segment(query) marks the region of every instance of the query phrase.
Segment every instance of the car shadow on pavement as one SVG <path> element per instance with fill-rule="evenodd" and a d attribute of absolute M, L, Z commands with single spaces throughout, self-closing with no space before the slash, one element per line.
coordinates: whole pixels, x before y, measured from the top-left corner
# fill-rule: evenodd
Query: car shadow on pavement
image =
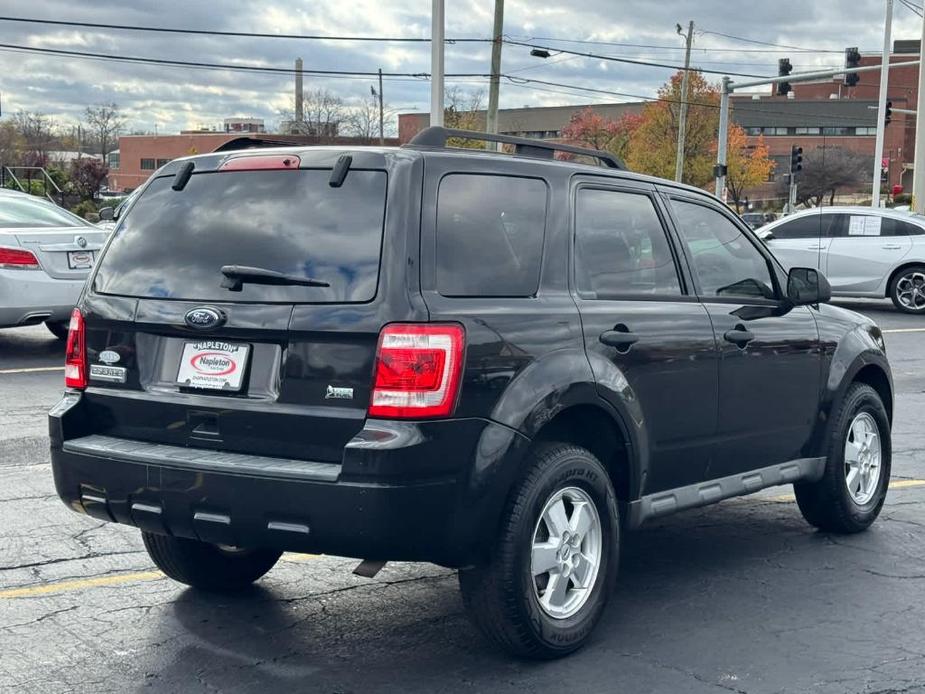
<path fill-rule="evenodd" d="M 753 499 L 723 503 L 713 508 L 682 514 L 626 535 L 618 588 L 595 637 L 586 648 L 563 661 L 541 664 L 513 660 L 487 644 L 465 618 L 454 572 L 390 574 L 388 568 L 374 581 L 361 582 L 323 568 L 310 580 L 311 588 L 300 595 L 304 581 L 280 583 L 271 576 L 245 594 L 231 597 L 186 590 L 166 611 L 150 614 L 151 626 L 163 636 L 151 635 L 158 648 L 145 649 L 154 659 L 145 665 L 145 685 L 167 690 L 177 687 L 190 691 L 193 677 L 200 688 L 227 691 L 442 691 L 467 686 L 480 690 L 507 680 L 522 688 L 534 680 L 538 688 L 568 687 L 568 673 L 585 663 L 590 668 L 603 657 L 646 662 L 642 655 L 671 641 L 681 657 L 695 646 L 675 639 L 699 633 L 698 639 L 747 638 L 759 641 L 767 624 L 790 628 L 806 620 L 815 625 L 813 584 L 833 568 L 862 574 L 868 560 L 874 567 L 886 538 L 882 528 L 842 541 L 817 532 L 804 523 L 794 505 Z M 298 569 L 311 573 L 314 565 L 309 561 Z M 846 553 L 842 544 L 866 551 Z M 867 589 L 858 583 L 859 602 Z M 325 580 L 338 583 L 328 590 Z M 601 685 L 608 683 L 603 669 Z"/>

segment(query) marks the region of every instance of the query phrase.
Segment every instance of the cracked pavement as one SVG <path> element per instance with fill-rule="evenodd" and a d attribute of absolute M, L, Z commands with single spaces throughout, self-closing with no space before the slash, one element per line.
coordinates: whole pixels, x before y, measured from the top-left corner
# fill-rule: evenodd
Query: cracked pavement
<path fill-rule="evenodd" d="M 816 532 L 805 523 L 783 487 L 658 521 L 626 537 L 618 588 L 590 645 L 558 663 L 526 663 L 509 659 L 486 644 L 465 618 L 454 572 L 430 565 L 390 564 L 373 580 L 352 575 L 356 560 L 288 555 L 248 593 L 234 597 L 203 595 L 165 579 L 154 570 L 135 529 L 101 522 L 70 512 L 55 496 L 48 462 L 45 413 L 60 395 L 62 371 L 0 373 L 0 692 L 385 692 L 699 692 L 865 694 L 925 691 L 925 536 L 925 484 L 925 438 L 920 413 L 925 410 L 925 333 L 887 333 L 886 338 L 897 387 L 893 477 L 908 482 L 891 490 L 881 518 L 869 532 L 845 538 Z M 63 348 L 41 327 L 0 331 L 0 370 L 58 367 Z M 849 305 L 873 316 L 886 329 L 925 327 L 922 319 L 895 314 L 880 302 L 855 302 Z"/>

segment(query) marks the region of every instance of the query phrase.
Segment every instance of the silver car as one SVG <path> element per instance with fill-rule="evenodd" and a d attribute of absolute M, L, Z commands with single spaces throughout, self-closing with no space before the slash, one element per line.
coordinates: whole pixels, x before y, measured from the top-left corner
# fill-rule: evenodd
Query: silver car
<path fill-rule="evenodd" d="M 46 200 L 14 191 L 0 190 L 0 328 L 30 325 L 44 322 L 56 337 L 65 340 L 71 312 L 98 252 L 106 240 L 107 232 L 102 230 Z"/>
<path fill-rule="evenodd" d="M 768 224 L 756 232 L 767 244 L 785 267 L 814 267 L 820 269 L 829 281 L 834 296 L 890 298 L 899 310 L 909 313 L 925 313 L 925 217 L 902 211 L 861 207 L 826 207 L 803 211 Z"/>

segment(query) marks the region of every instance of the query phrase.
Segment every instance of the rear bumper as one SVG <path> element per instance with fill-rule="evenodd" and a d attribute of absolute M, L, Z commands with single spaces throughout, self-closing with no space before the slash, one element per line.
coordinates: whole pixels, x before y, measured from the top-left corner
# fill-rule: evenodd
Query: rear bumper
<path fill-rule="evenodd" d="M 479 540 L 500 513 L 507 490 L 501 470 L 511 466 L 526 439 L 504 427 L 486 421 L 462 420 L 439 423 L 445 427 L 454 427 L 460 454 L 473 450 L 475 459 L 461 457 L 459 473 L 430 479 L 348 478 L 341 471 L 348 466 L 230 454 L 92 435 L 63 440 L 62 420 L 72 414 L 79 417 L 81 395 L 69 394 L 50 413 L 52 467 L 58 494 L 71 509 L 100 519 L 133 525 L 151 532 L 243 547 L 272 547 L 288 551 L 322 553 L 376 560 L 426 561 L 457 567 L 471 562 L 484 544 Z M 488 483 L 481 472 L 474 478 L 486 440 L 497 453 L 497 443 L 508 440 L 507 454 L 495 460 L 494 483 Z M 430 436 L 397 442 L 411 458 Z M 370 463 L 377 452 L 364 445 L 361 455 Z M 393 446 L 381 453 L 392 459 L 403 453 Z M 376 421 L 377 436 L 385 423 Z"/>
<path fill-rule="evenodd" d="M 74 280 L 54 279 L 41 270 L 0 270 L 0 327 L 9 327 L 33 324 L 48 321 L 65 321 L 69 319 L 72 310 L 79 298 L 86 279 Z"/>

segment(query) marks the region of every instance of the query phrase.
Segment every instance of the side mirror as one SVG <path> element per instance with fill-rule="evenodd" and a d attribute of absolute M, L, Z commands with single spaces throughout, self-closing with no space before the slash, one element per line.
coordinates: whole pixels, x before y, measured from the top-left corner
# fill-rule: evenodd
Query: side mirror
<path fill-rule="evenodd" d="M 98 213 L 100 221 L 111 221 L 115 218 L 114 211 L 114 207 L 103 207 L 99 209 Z"/>
<path fill-rule="evenodd" d="M 831 298 L 831 287 L 824 275 L 816 269 L 794 267 L 788 272 L 787 293 L 788 300 L 795 306 L 809 305 L 828 302 Z"/>

